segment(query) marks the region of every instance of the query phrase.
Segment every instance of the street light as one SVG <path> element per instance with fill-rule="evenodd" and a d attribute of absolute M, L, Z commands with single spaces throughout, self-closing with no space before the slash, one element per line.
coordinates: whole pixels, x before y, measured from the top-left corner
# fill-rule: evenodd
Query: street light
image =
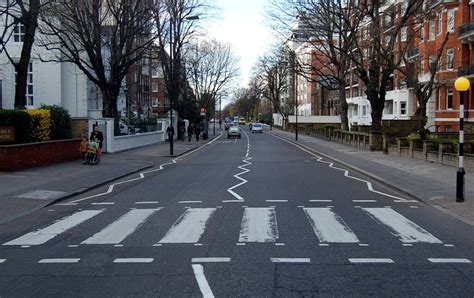
<path fill-rule="evenodd" d="M 173 116 L 173 98 L 175 94 L 174 77 L 173 79 L 174 74 L 173 59 L 174 50 L 173 29 L 173 24 L 174 20 L 172 15 L 170 13 L 170 22 L 169 26 L 170 34 L 170 55 L 169 53 L 170 58 L 170 62 L 169 81 L 171 91 L 169 95 L 170 107 L 170 125 L 173 133 L 169 139 L 170 147 L 170 155 L 173 156 L 174 154 L 174 137 Z M 184 20 L 199 20 L 199 15 L 186 17 L 185 16 Z"/>
<path fill-rule="evenodd" d="M 466 92 L 470 87 L 470 81 L 463 77 L 459 77 L 455 82 L 455 88 L 460 94 L 460 105 L 459 112 L 460 110 L 459 119 L 459 166 L 456 177 L 456 202 L 464 202 L 464 185 L 465 181 L 464 158 L 464 96 Z"/>

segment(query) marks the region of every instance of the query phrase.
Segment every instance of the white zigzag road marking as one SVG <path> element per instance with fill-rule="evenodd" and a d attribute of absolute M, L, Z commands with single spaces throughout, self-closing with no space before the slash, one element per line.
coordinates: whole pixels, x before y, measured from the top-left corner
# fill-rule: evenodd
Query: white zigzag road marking
<path fill-rule="evenodd" d="M 251 171 L 248 169 L 244 167 L 246 167 L 252 164 L 249 160 L 253 159 L 251 158 L 253 157 L 249 157 L 250 149 L 250 143 L 248 135 L 244 129 L 244 134 L 246 135 L 247 139 L 247 149 L 245 159 L 241 160 L 245 163 L 244 164 L 237 167 L 243 171 L 232 176 L 241 181 L 241 182 L 227 189 L 227 191 L 237 199 L 238 200 L 223 200 L 222 202 L 230 203 L 231 202 L 243 202 L 246 200 L 241 196 L 232 190 L 236 188 L 237 188 L 247 183 L 249 181 L 239 176 Z"/>
<path fill-rule="evenodd" d="M 180 160 L 187 156 L 200 150 L 213 143 L 217 140 L 222 136 L 222 131 L 221 134 L 216 138 L 200 147 L 197 148 L 177 158 L 165 163 L 160 165 L 157 169 L 150 170 L 139 173 L 139 177 L 111 184 L 108 188 L 106 192 L 101 193 L 86 197 L 67 203 L 57 205 L 77 205 L 77 203 L 83 201 L 102 196 L 112 193 L 115 187 L 116 186 L 144 179 L 146 174 L 157 172 L 164 170 L 166 166 L 169 166 L 175 164 Z"/>
<path fill-rule="evenodd" d="M 317 162 L 329 164 L 327 166 L 336 170 L 343 171 L 345 177 L 362 182 L 366 184 L 369 191 L 375 193 L 388 197 L 395 199 L 394 203 L 395 202 L 418 202 L 411 200 L 407 200 L 403 198 L 392 195 L 379 191 L 373 189 L 372 183 L 366 180 L 356 177 L 350 175 L 348 170 L 336 167 L 333 162 L 326 161 L 320 156 L 314 153 L 299 145 L 285 139 L 285 138 L 272 134 L 275 137 L 279 138 L 284 141 L 288 143 L 293 145 L 298 148 L 315 157 Z"/>

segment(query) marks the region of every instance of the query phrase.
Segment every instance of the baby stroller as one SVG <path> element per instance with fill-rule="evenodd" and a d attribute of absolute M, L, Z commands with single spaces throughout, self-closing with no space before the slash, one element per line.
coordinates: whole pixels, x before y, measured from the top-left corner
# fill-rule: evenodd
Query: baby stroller
<path fill-rule="evenodd" d="M 84 162 L 85 165 L 96 165 L 100 163 L 100 149 L 94 150 L 96 149 L 89 148 L 86 154 L 86 156 Z"/>

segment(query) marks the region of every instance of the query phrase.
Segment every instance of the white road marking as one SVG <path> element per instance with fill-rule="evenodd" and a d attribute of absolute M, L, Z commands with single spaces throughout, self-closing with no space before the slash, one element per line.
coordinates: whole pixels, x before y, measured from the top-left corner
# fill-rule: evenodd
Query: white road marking
<path fill-rule="evenodd" d="M 182 204 L 189 204 L 187 203 L 191 204 L 198 203 L 202 203 L 202 201 L 180 201 L 177 203 Z"/>
<path fill-rule="evenodd" d="M 326 243 L 321 243 L 317 245 L 319 245 L 319 246 L 323 247 L 327 247 L 330 245 Z"/>
<path fill-rule="evenodd" d="M 454 245 L 452 244 L 444 244 L 445 247 L 454 247 Z"/>
<path fill-rule="evenodd" d="M 52 212 L 56 210 L 53 209 L 49 209 L 48 212 Z"/>
<path fill-rule="evenodd" d="M 22 245 L 21 248 L 29 248 L 32 246 L 28 245 Z"/>
<path fill-rule="evenodd" d="M 332 202 L 332 200 L 309 200 L 309 202 Z"/>
<path fill-rule="evenodd" d="M 270 258 L 271 262 L 276 263 L 311 263 L 310 258 Z"/>
<path fill-rule="evenodd" d="M 230 262 L 231 260 L 231 258 L 227 257 L 205 257 L 201 258 L 192 258 L 192 263 L 217 263 Z"/>
<path fill-rule="evenodd" d="M 154 247 L 159 247 L 163 245 L 158 243 L 157 244 L 153 244 Z"/>
<path fill-rule="evenodd" d="M 68 245 L 67 247 L 72 248 L 76 248 L 80 246 L 78 245 Z"/>
<path fill-rule="evenodd" d="M 307 217 L 310 222 L 312 227 L 320 242 L 339 243 L 356 243 L 360 242 L 356 235 L 352 231 L 344 221 L 344 220 L 329 208 L 303 208 L 304 211 Z"/>
<path fill-rule="evenodd" d="M 463 263 L 468 264 L 472 263 L 469 259 L 461 258 L 428 258 L 428 260 L 432 263 Z"/>
<path fill-rule="evenodd" d="M 237 246 L 244 246 L 247 244 L 245 243 L 236 243 Z"/>
<path fill-rule="evenodd" d="M 245 208 L 241 224 L 240 236 L 239 237 L 239 242 L 275 242 L 278 238 L 278 231 L 276 215 L 275 209 L 271 208 Z"/>
<path fill-rule="evenodd" d="M 410 206 L 410 208 L 411 208 L 415 209 L 420 207 L 416 206 Z"/>
<path fill-rule="evenodd" d="M 101 213 L 103 210 L 86 210 L 77 212 L 54 223 L 46 227 L 30 233 L 24 235 L 18 238 L 3 244 L 4 245 L 41 245 L 54 238 L 60 234 L 67 231 L 72 228 L 84 222 Z"/>
<path fill-rule="evenodd" d="M 6 259 L 0 259 L 0 264 L 5 262 L 8 260 Z"/>
<path fill-rule="evenodd" d="M 194 244 L 194 246 L 203 246 L 203 244 L 201 243 L 198 243 Z"/>
<path fill-rule="evenodd" d="M 163 238 L 158 243 L 198 243 L 205 229 L 210 218 L 213 214 L 217 208 L 188 208 L 183 214 L 173 225 Z"/>
<path fill-rule="evenodd" d="M 113 263 L 150 263 L 154 261 L 154 258 L 118 258 L 114 260 Z"/>
<path fill-rule="evenodd" d="M 55 264 L 74 263 L 78 263 L 80 260 L 80 258 L 55 258 L 51 259 L 43 259 L 38 262 L 38 263 L 45 264 Z"/>
<path fill-rule="evenodd" d="M 418 242 L 433 243 L 442 243 L 442 241 L 435 237 L 424 229 L 400 214 L 392 209 L 384 208 L 361 208 L 366 212 L 377 222 L 382 224 L 386 226 L 394 236 L 398 237 L 403 243 L 414 243 Z"/>
<path fill-rule="evenodd" d="M 285 243 L 275 243 L 275 246 L 285 246 Z"/>
<path fill-rule="evenodd" d="M 348 170 L 341 168 L 335 167 L 333 162 L 326 161 L 320 156 L 307 149 L 300 144 L 296 144 L 282 137 L 272 134 L 273 136 L 282 140 L 294 146 L 311 155 L 315 157 L 318 162 L 328 164 L 328 167 L 344 172 L 344 176 L 351 179 L 365 183 L 369 191 L 375 193 L 388 197 L 395 199 L 394 202 L 404 203 L 413 202 L 419 202 L 414 200 L 407 200 L 400 197 L 388 194 L 374 189 L 371 182 L 360 178 L 355 177 L 350 175 Z"/>
<path fill-rule="evenodd" d="M 249 157 L 250 151 L 250 141 L 248 135 L 244 129 L 243 131 L 246 136 L 247 140 L 247 151 L 245 157 L 246 158 L 242 160 L 244 164 L 237 167 L 243 171 L 239 173 L 234 175 L 233 177 L 240 180 L 241 182 L 227 189 L 227 193 L 228 191 L 232 196 L 236 198 L 238 200 L 223 200 L 222 202 L 228 203 L 237 202 L 244 202 L 245 200 L 244 198 L 235 192 L 233 190 L 247 183 L 248 181 L 240 176 L 246 173 L 250 172 L 250 170 L 246 168 L 248 166 L 252 164 L 249 160 L 253 159 L 251 158 L 253 157 Z"/>
<path fill-rule="evenodd" d="M 36 199 L 40 200 L 53 199 L 60 197 L 65 194 L 66 194 L 66 192 L 60 191 L 40 190 L 35 190 L 33 191 L 32 191 L 15 196 L 17 198 Z"/>
<path fill-rule="evenodd" d="M 115 244 L 114 247 L 124 247 L 124 245 L 122 244 Z"/>
<path fill-rule="evenodd" d="M 128 236 L 137 230 L 147 219 L 161 208 L 154 209 L 137 209 L 131 210 L 115 221 L 102 230 L 91 237 L 83 241 L 82 244 L 118 244 L 124 240 Z"/>
<path fill-rule="evenodd" d="M 135 202 L 135 204 L 157 204 L 160 202 L 156 201 L 143 201 L 139 202 Z"/>
<path fill-rule="evenodd" d="M 203 297 L 206 298 L 213 298 L 214 296 L 212 291 L 208 283 L 204 274 L 204 270 L 202 265 L 198 264 L 193 264 L 192 266 L 195 276 L 197 282 Z"/>
<path fill-rule="evenodd" d="M 361 247 L 367 247 L 370 245 L 368 244 L 357 244 Z"/>
<path fill-rule="evenodd" d="M 284 203 L 288 202 L 288 200 L 287 200 L 266 200 L 266 202 L 274 202 L 277 203 L 275 202 Z"/>
<path fill-rule="evenodd" d="M 112 202 L 98 202 L 94 203 L 91 203 L 91 205 L 113 205 L 116 203 Z"/>
<path fill-rule="evenodd" d="M 349 258 L 349 262 L 352 263 L 394 263 L 394 261 L 392 259 L 388 258 Z"/>
<path fill-rule="evenodd" d="M 368 203 L 377 202 L 377 200 L 352 200 L 352 202 L 357 203 Z"/>
<path fill-rule="evenodd" d="M 413 247 L 413 244 L 403 243 L 402 245 L 405 247 Z"/>

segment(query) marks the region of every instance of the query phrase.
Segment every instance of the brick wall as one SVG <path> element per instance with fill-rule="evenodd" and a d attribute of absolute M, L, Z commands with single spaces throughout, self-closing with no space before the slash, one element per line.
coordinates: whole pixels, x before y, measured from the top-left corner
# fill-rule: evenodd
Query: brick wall
<path fill-rule="evenodd" d="M 12 171 L 34 167 L 53 164 L 73 160 L 80 159 L 79 149 L 80 139 L 73 139 L 71 140 L 64 140 L 25 144 L 0 146 L 0 171 Z"/>

